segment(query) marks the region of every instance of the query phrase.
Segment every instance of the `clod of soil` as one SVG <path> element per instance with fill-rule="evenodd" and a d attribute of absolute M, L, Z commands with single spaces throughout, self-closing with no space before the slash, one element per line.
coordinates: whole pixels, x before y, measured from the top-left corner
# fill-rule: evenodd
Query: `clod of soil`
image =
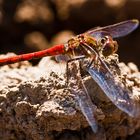
<path fill-rule="evenodd" d="M 71 87 L 67 85 L 65 70 L 65 64 L 59 64 L 47 57 L 48 58 L 43 58 L 37 66 L 33 66 L 27 62 L 23 62 L 2 66 L 0 69 L 0 79 L 1 77 L 0 86 L 0 139 L 6 140 L 11 139 L 16 139 L 45 140 L 43 139 L 52 140 L 66 140 L 71 139 L 76 140 L 85 139 L 83 140 L 99 139 L 99 135 L 93 133 L 83 114 L 82 114 L 74 93 L 72 92 Z M 103 134 L 104 137 L 101 139 L 106 139 L 113 140 L 117 138 L 124 138 L 134 133 L 136 129 L 140 128 L 140 122 L 138 118 L 133 118 L 129 116 L 125 113 L 118 109 L 108 98 L 92 78 L 83 70 L 81 74 L 83 82 L 91 98 L 93 103 L 97 108 L 95 115 L 97 121 L 100 126 L 104 129 Z M 128 88 L 132 91 L 131 96 L 135 102 L 139 102 L 140 90 L 140 73 L 137 68 L 135 64 L 131 63 L 127 65 L 118 62 L 118 56 L 114 55 L 107 59 L 107 63 L 110 65 L 110 69 L 119 76 L 122 83 L 124 83 L 124 86 Z M 73 61 L 70 65 L 70 69 L 73 66 L 72 63 L 77 63 Z M 69 83 L 75 77 L 71 77 Z M 77 71 L 81 70 L 77 67 Z"/>

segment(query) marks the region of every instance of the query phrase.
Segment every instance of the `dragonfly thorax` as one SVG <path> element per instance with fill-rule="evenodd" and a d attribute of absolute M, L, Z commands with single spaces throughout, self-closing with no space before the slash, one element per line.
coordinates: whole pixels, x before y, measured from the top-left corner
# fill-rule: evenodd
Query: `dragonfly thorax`
<path fill-rule="evenodd" d="M 90 55 L 90 52 L 87 47 L 83 44 L 86 44 L 95 49 L 95 50 L 99 50 L 96 48 L 98 47 L 96 39 L 92 37 L 85 34 L 79 34 L 81 35 L 77 35 L 76 37 L 69 39 L 67 45 L 68 43 L 68 48 L 67 50 L 68 54 L 74 55 L 77 56 L 83 55 L 88 56 Z"/>

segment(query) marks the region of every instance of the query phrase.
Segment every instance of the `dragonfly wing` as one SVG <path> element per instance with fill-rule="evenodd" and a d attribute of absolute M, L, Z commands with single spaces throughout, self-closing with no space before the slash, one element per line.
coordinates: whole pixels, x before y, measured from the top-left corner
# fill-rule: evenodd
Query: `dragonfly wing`
<path fill-rule="evenodd" d="M 66 55 L 56 55 L 55 58 L 56 61 L 59 62 L 66 62 L 70 60 L 70 58 Z"/>
<path fill-rule="evenodd" d="M 82 96 L 77 96 L 77 98 L 80 108 L 82 112 L 86 118 L 86 119 L 94 132 L 96 133 L 98 129 L 98 125 L 95 119 L 94 115 L 95 109 L 96 111 L 96 106 L 94 105 L 93 104 L 90 98 L 87 94 L 86 91 L 81 90 L 78 94 L 80 93 Z"/>
<path fill-rule="evenodd" d="M 116 24 L 115 24 L 103 27 L 97 28 L 92 30 L 92 29 L 86 32 L 89 34 L 94 37 L 97 37 L 98 33 L 100 36 L 109 35 L 114 38 L 122 37 L 130 33 L 135 30 L 138 26 L 139 25 L 139 21 L 135 19 L 131 20 L 124 21 Z"/>
<path fill-rule="evenodd" d="M 94 114 L 96 111 L 97 107 L 94 105 L 93 104 L 84 85 L 80 74 L 80 68 L 79 63 L 78 61 L 75 61 L 67 63 L 72 66 L 69 68 L 68 69 L 68 73 L 70 77 L 69 81 L 69 85 L 71 89 L 70 89 L 73 94 L 74 94 L 76 99 L 78 102 L 80 108 L 83 114 L 91 127 L 93 131 L 94 132 L 96 133 L 98 129 L 98 126 L 94 116 Z"/>
<path fill-rule="evenodd" d="M 105 93 L 112 102 L 120 109 L 125 112 L 129 115 L 133 117 L 137 116 L 139 114 L 139 110 L 137 106 L 136 105 L 136 104 L 133 99 L 131 99 L 130 95 L 131 95 L 130 91 L 126 89 L 121 86 L 121 82 L 120 84 L 119 82 L 115 80 L 114 76 L 105 68 L 104 70 L 100 70 L 93 66 L 92 66 L 87 69 L 87 70 L 92 77 L 97 83 L 100 87 Z"/>

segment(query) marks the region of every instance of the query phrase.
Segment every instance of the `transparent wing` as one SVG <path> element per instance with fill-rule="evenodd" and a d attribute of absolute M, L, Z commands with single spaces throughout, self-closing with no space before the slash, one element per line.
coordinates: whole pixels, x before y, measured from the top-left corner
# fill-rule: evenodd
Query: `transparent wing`
<path fill-rule="evenodd" d="M 68 63 L 70 67 L 68 68 L 69 84 L 71 92 L 75 95 L 75 97 L 78 102 L 80 108 L 83 114 L 91 127 L 93 131 L 94 132 L 96 133 L 98 129 L 98 126 L 94 116 L 94 114 L 96 111 L 97 107 L 94 105 L 93 104 L 84 85 L 81 78 L 80 74 L 80 70 L 79 63 L 78 61 L 73 61 Z"/>
<path fill-rule="evenodd" d="M 139 110 L 136 103 L 135 104 L 134 100 L 129 96 L 132 95 L 129 90 L 125 89 L 122 87 L 120 82 L 118 82 L 113 75 L 114 74 L 111 74 L 106 65 L 104 62 L 101 62 L 101 69 L 98 68 L 92 65 L 87 69 L 87 70 L 92 77 L 97 83 L 100 87 L 105 93 L 112 102 L 120 109 L 125 112 L 129 115 L 135 117 L 139 114 Z"/>
<path fill-rule="evenodd" d="M 56 61 L 59 62 L 66 62 L 70 60 L 71 59 L 67 56 L 69 55 L 56 55 L 55 58 Z"/>
<path fill-rule="evenodd" d="M 91 127 L 94 133 L 95 131 L 95 134 L 98 130 L 98 125 L 95 119 L 94 114 L 95 111 L 92 110 L 96 110 L 96 106 L 94 105 L 93 104 L 88 94 L 85 90 L 81 89 L 79 89 L 76 97 L 78 101 L 80 108 L 83 114 Z"/>
<path fill-rule="evenodd" d="M 122 37 L 126 35 L 127 35 L 133 31 L 138 27 L 139 23 L 139 21 L 135 19 L 131 20 L 129 20 L 125 21 L 115 24 L 103 27 L 100 27 L 92 30 L 92 29 L 86 32 L 87 33 L 96 38 L 97 37 L 103 37 L 105 35 L 109 35 L 114 38 Z"/>

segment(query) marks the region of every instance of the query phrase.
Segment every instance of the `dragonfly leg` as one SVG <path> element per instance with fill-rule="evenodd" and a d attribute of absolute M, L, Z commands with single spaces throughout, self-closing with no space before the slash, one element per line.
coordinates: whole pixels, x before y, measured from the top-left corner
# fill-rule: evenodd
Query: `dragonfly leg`
<path fill-rule="evenodd" d="M 90 54 L 92 59 L 91 60 L 89 63 L 88 61 L 87 68 L 90 68 L 93 63 L 96 67 L 97 65 L 97 69 L 99 65 L 100 60 L 99 62 L 99 56 L 96 52 L 96 51 L 91 48 L 87 43 L 83 42 L 82 41 L 81 45 L 83 48 L 84 49 L 87 51 L 89 51 L 90 49 L 91 54 Z"/>
<path fill-rule="evenodd" d="M 94 56 L 87 66 L 87 69 L 88 67 L 89 69 L 94 62 L 94 65 L 98 67 L 99 65 L 98 56 L 96 56 L 98 55 Z"/>
<path fill-rule="evenodd" d="M 98 64 L 99 61 L 103 67 L 104 66 L 104 70 L 107 71 L 110 73 L 110 75 L 112 75 L 112 72 L 110 70 L 109 67 L 106 65 L 106 63 L 103 61 L 100 56 L 98 55 L 98 53 L 96 52 L 96 50 L 93 49 L 91 46 L 89 46 L 87 43 L 83 42 L 81 44 L 84 46 L 85 46 L 85 47 L 83 47 L 85 49 L 85 47 L 91 52 L 92 55 L 91 55 L 94 58 L 91 60 L 90 64 L 88 64 L 87 68 L 90 68 L 90 67 L 93 64 L 94 61 L 94 64 Z M 97 58 L 95 59 L 95 58 Z M 95 60 L 97 60 L 95 61 Z M 95 62 L 97 62 L 95 63 Z M 94 57 L 93 56 L 94 56 Z"/>
<path fill-rule="evenodd" d="M 69 63 L 73 61 L 80 60 L 85 58 L 85 56 L 80 56 L 76 57 L 67 61 L 66 68 L 66 87 L 68 85 L 69 75 Z"/>

